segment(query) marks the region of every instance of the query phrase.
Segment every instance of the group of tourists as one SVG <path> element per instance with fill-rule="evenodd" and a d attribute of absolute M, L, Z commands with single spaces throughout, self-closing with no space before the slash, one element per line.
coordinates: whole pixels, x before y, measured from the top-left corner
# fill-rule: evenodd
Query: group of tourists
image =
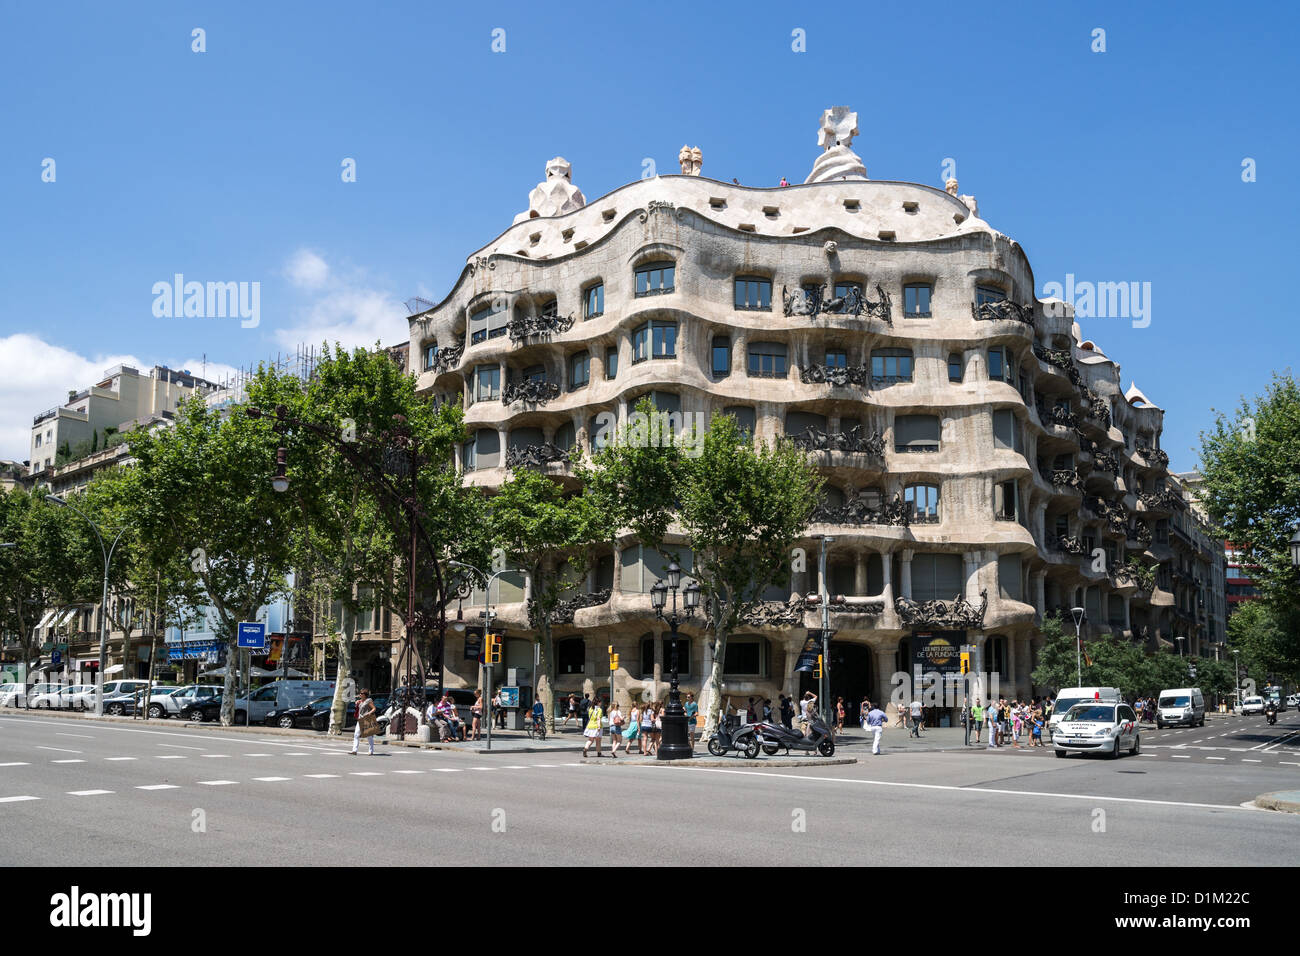
<path fill-rule="evenodd" d="M 966 698 L 958 716 L 965 731 L 965 744 L 970 745 L 972 730 L 974 734 L 974 743 L 979 744 L 983 733 L 987 728 L 988 738 L 987 749 L 994 749 L 1009 744 L 1019 750 L 1021 738 L 1028 735 L 1028 746 L 1044 747 L 1042 735 L 1052 704 L 1051 698 L 1035 698 L 1031 701 L 1013 700 L 1009 702 L 1004 697 L 985 706 L 978 697 L 972 706 Z"/>
<path fill-rule="evenodd" d="M 580 701 L 575 694 L 568 699 L 571 712 L 583 728 L 585 741 L 582 755 L 586 757 L 594 745 L 596 758 L 602 756 L 602 747 L 607 724 L 611 742 L 610 756 L 616 758 L 621 746 L 625 754 L 631 755 L 633 741 L 637 746 L 636 754 L 642 756 L 656 756 L 662 739 L 663 718 L 667 705 L 665 701 L 633 702 L 626 715 L 615 701 L 606 712 L 600 700 L 584 695 Z M 698 706 L 692 693 L 687 693 L 683 706 L 690 746 L 694 748 Z"/>

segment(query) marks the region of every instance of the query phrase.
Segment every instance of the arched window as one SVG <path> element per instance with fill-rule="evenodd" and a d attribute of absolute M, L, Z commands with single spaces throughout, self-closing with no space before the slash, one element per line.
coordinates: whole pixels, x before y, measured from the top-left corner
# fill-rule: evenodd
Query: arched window
<path fill-rule="evenodd" d="M 894 437 L 895 451 L 899 453 L 920 452 L 938 452 L 940 447 L 941 424 L 938 416 L 930 415 L 900 415 L 895 418 L 894 427 Z"/>
<path fill-rule="evenodd" d="M 671 293 L 674 289 L 675 275 L 675 263 L 671 261 L 658 261 L 638 266 L 635 270 L 635 295 L 639 297 L 651 295 Z"/>

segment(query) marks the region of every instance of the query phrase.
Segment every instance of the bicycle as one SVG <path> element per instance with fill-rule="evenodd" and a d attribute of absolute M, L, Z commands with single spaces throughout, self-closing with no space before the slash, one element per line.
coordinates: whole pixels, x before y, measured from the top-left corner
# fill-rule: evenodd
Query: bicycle
<path fill-rule="evenodd" d="M 539 720 L 529 716 L 525 722 L 525 729 L 529 739 L 534 739 L 545 742 L 546 736 L 545 718 Z"/>

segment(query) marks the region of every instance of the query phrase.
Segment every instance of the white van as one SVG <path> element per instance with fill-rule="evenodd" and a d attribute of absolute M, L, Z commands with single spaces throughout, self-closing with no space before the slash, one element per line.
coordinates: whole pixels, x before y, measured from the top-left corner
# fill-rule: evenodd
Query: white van
<path fill-rule="evenodd" d="M 1167 726 L 1185 725 L 1190 726 L 1205 725 L 1205 701 L 1199 688 L 1164 689 L 1159 694 L 1156 715 L 1157 727 L 1161 729 Z"/>
<path fill-rule="evenodd" d="M 234 723 L 242 726 L 248 719 L 254 724 L 262 724 L 270 711 L 302 706 L 319 697 L 334 694 L 335 681 L 291 680 L 276 680 L 253 691 L 251 695 L 237 698 L 234 703 Z"/>
<path fill-rule="evenodd" d="M 1090 700 L 1098 700 L 1116 703 L 1122 700 L 1119 688 L 1107 687 L 1076 687 L 1072 688 L 1061 688 L 1056 696 L 1048 722 L 1049 734 L 1054 732 L 1061 718 L 1074 704 Z"/>

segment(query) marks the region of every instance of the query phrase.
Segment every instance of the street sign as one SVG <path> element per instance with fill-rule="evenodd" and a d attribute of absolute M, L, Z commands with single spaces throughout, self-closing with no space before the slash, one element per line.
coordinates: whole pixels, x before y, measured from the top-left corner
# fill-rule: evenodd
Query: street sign
<path fill-rule="evenodd" d="M 258 622 L 244 622 L 238 624 L 237 647 L 252 649 L 264 649 L 266 644 L 266 624 Z"/>

